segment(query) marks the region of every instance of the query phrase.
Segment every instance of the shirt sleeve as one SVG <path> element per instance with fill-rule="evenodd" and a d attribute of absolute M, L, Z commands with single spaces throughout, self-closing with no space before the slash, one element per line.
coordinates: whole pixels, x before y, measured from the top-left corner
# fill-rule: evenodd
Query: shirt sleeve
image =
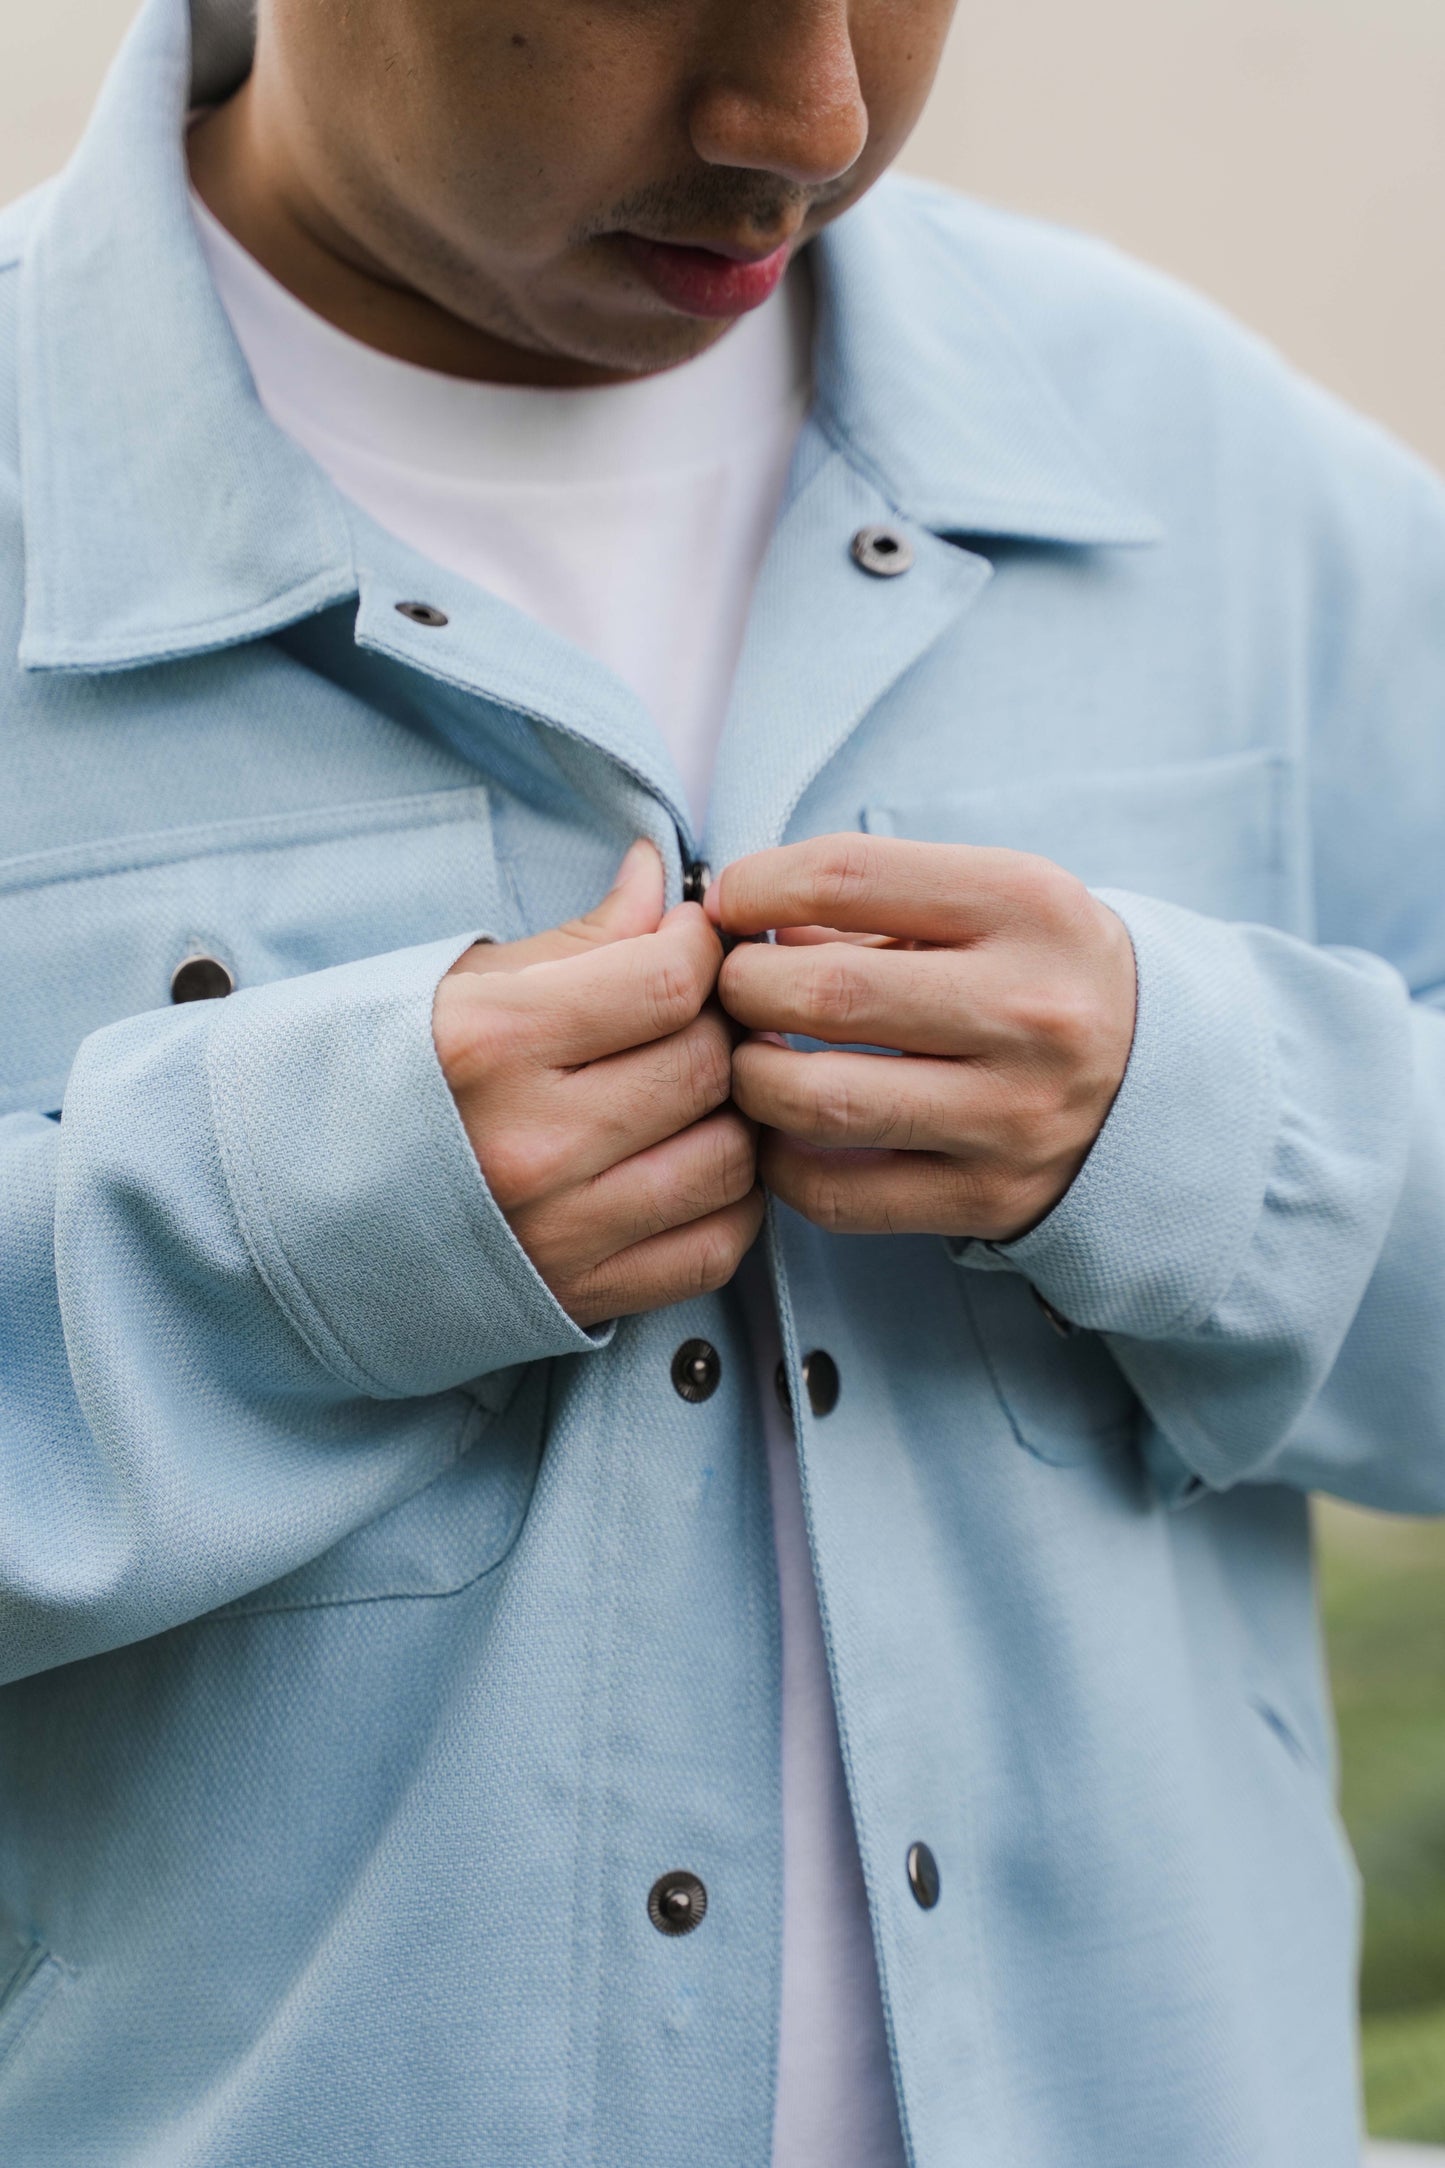
<path fill-rule="evenodd" d="M 1100 892 L 1128 925 L 1138 961 L 1139 1008 L 1134 1049 L 1116 1104 L 1074 1186 L 1042 1224 L 1011 1245 L 959 1247 L 963 1263 L 1021 1272 L 1065 1319 L 1104 1335 L 1146 1410 L 1145 1455 L 1170 1502 L 1247 1480 L 1321 1488 L 1388 1511 L 1445 1512 L 1445 629 L 1445 495 L 1436 479 L 1377 432 L 1320 400 L 1309 410 L 1316 495 L 1295 584 L 1315 597 L 1295 649 L 1255 698 L 1283 703 L 1297 685 L 1310 689 L 1302 750 L 1318 942 L 1260 926 L 1223 924 L 1143 896 Z"/>
<path fill-rule="evenodd" d="M 0 1678 L 9 1679 L 150 1635 L 280 1578 L 418 1489 L 453 1459 L 474 1402 L 463 1389 L 513 1364 L 600 1346 L 556 1305 L 490 1196 L 440 1070 L 430 1030 L 435 986 L 471 937 L 462 938 L 121 1022 L 84 1042 L 72 1072 L 60 1124 L 26 1113 L 0 1120 Z"/>

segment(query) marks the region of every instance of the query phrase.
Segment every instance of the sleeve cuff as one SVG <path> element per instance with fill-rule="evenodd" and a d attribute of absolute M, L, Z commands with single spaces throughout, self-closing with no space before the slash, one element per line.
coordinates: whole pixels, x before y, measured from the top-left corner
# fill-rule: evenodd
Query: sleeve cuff
<path fill-rule="evenodd" d="M 245 1240 L 270 1293 L 321 1362 L 357 1390 L 373 1397 L 413 1397 L 450 1388 L 516 1363 L 594 1350 L 611 1332 L 587 1333 L 570 1319 L 535 1270 L 487 1188 L 434 1050 L 431 1020 L 436 985 L 476 937 L 470 934 L 246 991 L 219 1004 L 210 1046 L 211 1099 L 225 1173 Z"/>
<path fill-rule="evenodd" d="M 1263 1211 L 1278 1120 L 1278 1087 L 1266 1005 L 1251 950 L 1236 928 L 1153 899 L 1106 890 L 1099 897 L 1123 919 L 1133 942 L 1138 970 L 1138 1010 L 1132 1054 L 1118 1096 L 1085 1164 L 1066 1195 L 1040 1224 L 1010 1244 L 954 1244 L 957 1260 L 978 1268 L 1018 1270 L 1067 1319 L 1090 1330 L 1145 1339 L 1164 1338 L 1207 1315 L 1235 1275 Z"/>

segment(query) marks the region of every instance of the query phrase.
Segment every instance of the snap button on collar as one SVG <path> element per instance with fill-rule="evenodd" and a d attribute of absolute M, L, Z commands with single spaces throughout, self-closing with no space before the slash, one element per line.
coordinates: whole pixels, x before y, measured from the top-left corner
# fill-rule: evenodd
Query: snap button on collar
<path fill-rule="evenodd" d="M 890 578 L 906 573 L 914 563 L 914 550 L 909 540 L 899 529 L 886 525 L 870 525 L 862 528 L 854 535 L 850 548 L 853 560 L 863 571 L 875 577 Z"/>
<path fill-rule="evenodd" d="M 435 606 L 419 601 L 400 601 L 395 604 L 395 610 L 410 622 L 426 628 L 437 629 L 447 626 L 449 622 L 447 614 Z"/>

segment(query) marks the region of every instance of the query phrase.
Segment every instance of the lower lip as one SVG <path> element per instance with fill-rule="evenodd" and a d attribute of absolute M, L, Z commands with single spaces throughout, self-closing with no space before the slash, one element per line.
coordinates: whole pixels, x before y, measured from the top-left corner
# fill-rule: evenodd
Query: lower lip
<path fill-rule="evenodd" d="M 627 235 L 626 244 L 632 262 L 658 295 L 674 309 L 699 318 L 731 318 L 757 308 L 775 292 L 788 266 L 789 250 L 786 244 L 758 261 L 736 261 L 709 250 L 654 242 Z"/>

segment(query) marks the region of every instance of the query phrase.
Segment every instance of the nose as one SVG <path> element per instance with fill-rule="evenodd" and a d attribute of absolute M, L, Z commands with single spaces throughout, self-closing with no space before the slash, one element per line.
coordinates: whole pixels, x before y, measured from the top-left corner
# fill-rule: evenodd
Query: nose
<path fill-rule="evenodd" d="M 799 186 L 818 186 L 840 178 L 859 159 L 868 138 L 868 121 L 849 24 L 849 0 L 721 0 L 719 42 L 692 99 L 688 122 L 694 149 L 705 164 L 770 173 Z"/>

